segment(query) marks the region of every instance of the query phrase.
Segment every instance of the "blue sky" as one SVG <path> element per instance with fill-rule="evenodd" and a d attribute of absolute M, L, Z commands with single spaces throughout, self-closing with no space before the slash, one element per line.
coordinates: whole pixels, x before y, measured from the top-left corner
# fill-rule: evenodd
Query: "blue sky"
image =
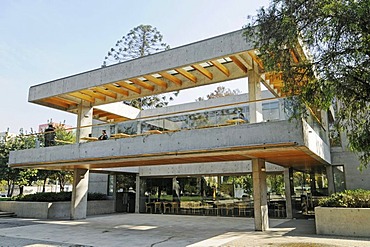
<path fill-rule="evenodd" d="M 164 35 L 164 41 L 172 47 L 183 45 L 239 29 L 248 22 L 247 15 L 256 15 L 256 10 L 262 6 L 267 5 L 268 0 L 253 1 L 249 0 L 191 0 L 183 1 L 157 0 L 115 1 L 107 0 L 103 1 L 93 0 L 52 0 L 1 0 L 0 5 L 0 82 L 1 89 L 0 104 L 0 132 L 5 131 L 10 127 L 10 132 L 18 133 L 20 128 L 28 131 L 32 128 L 36 131 L 39 124 L 45 123 L 51 118 L 56 122 L 65 122 L 69 125 L 76 126 L 76 116 L 71 114 L 49 108 L 28 103 L 28 91 L 30 86 L 63 77 L 100 67 L 107 52 L 120 38 L 133 28 L 141 24 L 148 24 L 157 28 Z M 195 100 L 196 98 L 214 90 L 215 86 L 202 90 L 203 94 L 192 91 L 181 93 L 175 103 Z M 246 84 L 234 84 L 225 85 L 231 89 L 238 88 L 245 92 Z"/>

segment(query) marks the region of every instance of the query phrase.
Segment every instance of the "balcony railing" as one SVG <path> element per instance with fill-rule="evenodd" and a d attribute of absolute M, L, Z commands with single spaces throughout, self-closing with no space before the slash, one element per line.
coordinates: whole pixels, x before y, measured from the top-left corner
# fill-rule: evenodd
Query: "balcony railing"
<path fill-rule="evenodd" d="M 132 120 L 113 123 L 104 123 L 87 126 L 82 126 L 81 129 L 88 128 L 91 133 L 84 137 L 80 138 L 80 142 L 97 141 L 102 131 L 105 129 L 110 139 L 117 138 L 135 137 L 139 135 L 156 134 L 194 129 L 207 128 L 220 128 L 232 125 L 241 124 L 250 124 L 249 118 L 250 104 L 260 104 L 262 109 L 262 122 L 285 120 L 290 118 L 284 111 L 284 106 L 285 98 L 275 99 L 277 98 L 270 98 L 249 102 L 242 102 L 234 104 L 220 105 L 199 109 L 176 112 L 171 112 L 159 115 L 154 115 L 142 117 Z M 66 145 L 76 143 L 76 136 L 77 128 L 68 128 L 66 129 L 57 127 L 53 145 Z M 23 148 L 37 148 L 45 146 L 45 138 L 46 132 L 27 135 L 27 145 Z M 326 142 L 326 136 L 325 129 L 312 117 L 308 123 L 314 130 L 318 132 L 321 138 Z"/>

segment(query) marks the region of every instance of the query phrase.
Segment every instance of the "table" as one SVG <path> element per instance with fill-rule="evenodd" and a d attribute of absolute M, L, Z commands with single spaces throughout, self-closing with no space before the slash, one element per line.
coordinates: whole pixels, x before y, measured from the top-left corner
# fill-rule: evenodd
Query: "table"
<path fill-rule="evenodd" d="M 229 119 L 231 120 L 227 120 L 226 123 L 231 124 L 236 124 L 234 125 L 241 124 L 245 123 L 247 122 L 243 119 Z"/>
<path fill-rule="evenodd" d="M 118 133 L 116 134 L 111 134 L 111 138 L 116 139 L 123 138 L 127 138 L 131 137 L 131 135 L 123 133 Z"/>
<path fill-rule="evenodd" d="M 162 132 L 158 130 L 149 130 L 143 133 L 144 134 L 162 134 Z"/>
<path fill-rule="evenodd" d="M 85 140 L 89 142 L 96 141 L 98 141 L 98 138 L 96 137 L 81 137 L 80 140 Z"/>

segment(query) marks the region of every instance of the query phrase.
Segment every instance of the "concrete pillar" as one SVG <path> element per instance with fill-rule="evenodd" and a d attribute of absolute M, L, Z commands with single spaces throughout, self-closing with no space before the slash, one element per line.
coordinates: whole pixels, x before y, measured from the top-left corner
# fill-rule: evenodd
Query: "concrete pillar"
<path fill-rule="evenodd" d="M 255 231 L 263 231 L 268 230 L 269 226 L 268 212 L 267 197 L 266 172 L 265 161 L 261 159 L 252 159 L 252 166 L 253 188 L 254 212 Z"/>
<path fill-rule="evenodd" d="M 252 70 L 248 72 L 248 85 L 249 97 L 249 101 L 254 101 L 262 98 L 261 93 L 261 88 L 260 77 Z M 263 121 L 262 106 L 262 102 L 253 102 L 249 104 L 249 115 L 250 113 L 249 119 L 250 123 L 256 123 L 261 122 Z"/>
<path fill-rule="evenodd" d="M 135 213 L 140 213 L 140 193 L 141 195 L 140 191 L 141 187 L 140 189 L 140 178 L 139 174 L 136 174 L 136 185 L 135 192 L 136 190 L 135 199 Z"/>
<path fill-rule="evenodd" d="M 76 142 L 80 142 L 80 138 L 90 136 L 88 135 L 92 133 L 92 129 L 91 124 L 92 126 L 93 108 L 89 105 L 84 105 L 82 102 L 78 107 L 77 129 L 76 134 Z M 88 127 L 83 127 L 85 126 L 90 126 Z"/>
<path fill-rule="evenodd" d="M 293 185 L 293 169 L 291 168 L 285 168 L 284 171 L 284 179 L 285 189 L 286 207 L 286 214 L 287 218 L 291 219 L 293 218 L 292 201 L 292 196 L 294 188 Z"/>
<path fill-rule="evenodd" d="M 333 170 L 333 166 L 329 165 L 327 166 L 326 167 L 326 174 L 328 182 L 328 192 L 330 196 L 332 194 L 335 193 L 334 178 Z"/>
<path fill-rule="evenodd" d="M 70 218 L 75 220 L 80 219 L 85 219 L 87 214 L 87 202 L 88 188 L 89 174 L 89 170 L 87 169 L 80 169 L 76 168 L 75 170 L 74 168 L 73 183 L 72 193 L 71 208 L 71 213 Z"/>

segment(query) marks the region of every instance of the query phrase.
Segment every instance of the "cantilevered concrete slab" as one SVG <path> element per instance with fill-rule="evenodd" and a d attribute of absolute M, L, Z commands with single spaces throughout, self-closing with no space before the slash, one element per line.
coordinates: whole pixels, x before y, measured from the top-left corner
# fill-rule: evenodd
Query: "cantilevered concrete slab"
<path fill-rule="evenodd" d="M 10 154 L 9 164 L 13 167 L 26 167 L 50 169 L 65 169 L 80 168 L 89 169 L 115 167 L 120 167 L 192 163 L 240 160 L 249 160 L 253 158 L 263 159 L 269 162 L 287 167 L 292 166 L 309 166 L 329 163 L 328 157 L 310 150 L 305 143 L 302 124 L 298 122 L 279 121 L 243 125 L 236 125 L 216 128 L 190 130 L 153 135 L 139 135 L 128 138 L 78 144 L 17 151 Z"/>
<path fill-rule="evenodd" d="M 70 112 L 76 112 L 79 104 L 87 104 L 95 106 L 152 95 L 168 92 L 245 77 L 247 77 L 248 71 L 253 70 L 272 93 L 277 97 L 281 92 L 280 88 L 281 80 L 278 75 L 265 74 L 262 63 L 256 55 L 255 48 L 246 39 L 243 35 L 243 30 L 234 32 L 154 54 L 114 65 L 51 81 L 31 87 L 29 91 L 29 102 L 35 103 Z M 301 53 L 296 52 L 298 59 Z"/>

